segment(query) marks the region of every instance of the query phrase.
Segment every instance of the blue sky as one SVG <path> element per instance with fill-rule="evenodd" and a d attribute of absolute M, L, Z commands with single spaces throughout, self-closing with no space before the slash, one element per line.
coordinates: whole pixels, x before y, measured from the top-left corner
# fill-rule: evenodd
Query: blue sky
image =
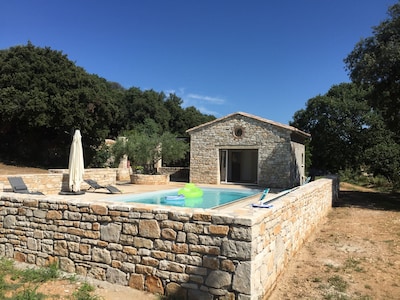
<path fill-rule="evenodd" d="M 398 1 L 392 0 L 234 0 L 112 0 L 12 0 L 0 2 L 0 50 L 17 45 L 26 45 L 29 40 L 35 45 L 61 51 L 71 60 L 88 72 L 119 83 L 126 88 L 137 87 L 143 90 L 152 89 L 159 92 L 174 93 L 184 101 L 183 106 L 194 106 L 204 113 L 220 117 L 240 111 L 252 114 L 286 124 L 290 121 L 297 110 L 304 108 L 308 99 L 327 92 L 332 85 L 349 81 L 343 60 L 353 49 L 360 38 L 372 36 L 372 28 L 387 18 L 387 8 Z"/>

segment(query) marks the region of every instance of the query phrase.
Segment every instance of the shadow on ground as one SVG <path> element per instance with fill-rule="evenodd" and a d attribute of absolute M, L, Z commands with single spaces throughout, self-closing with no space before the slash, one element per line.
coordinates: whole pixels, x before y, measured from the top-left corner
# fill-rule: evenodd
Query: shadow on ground
<path fill-rule="evenodd" d="M 335 207 L 354 207 L 370 209 L 381 210 L 396 211 L 400 211 L 400 193 L 382 193 L 372 192 L 350 191 L 340 191 L 339 195 L 339 199 L 332 205 Z"/>

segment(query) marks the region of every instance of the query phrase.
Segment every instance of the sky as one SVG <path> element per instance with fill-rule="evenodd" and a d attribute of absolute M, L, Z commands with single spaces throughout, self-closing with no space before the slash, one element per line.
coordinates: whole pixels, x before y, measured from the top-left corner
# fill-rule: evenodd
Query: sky
<path fill-rule="evenodd" d="M 360 39 L 373 36 L 372 28 L 387 18 L 388 7 L 398 2 L 393 0 L 169 0 L 10 0 L 0 2 L 0 49 L 6 49 L 18 45 L 26 45 L 29 41 L 34 45 L 60 51 L 78 66 L 109 81 L 117 82 L 126 88 L 136 87 L 146 91 L 150 89 L 167 94 L 174 93 L 183 100 L 183 107 L 194 106 L 202 112 L 219 118 L 235 112 L 244 112 L 285 124 L 291 121 L 296 111 L 304 109 L 307 101 L 316 96 L 325 94 L 334 85 L 350 81 L 343 61 L 350 53 Z"/>

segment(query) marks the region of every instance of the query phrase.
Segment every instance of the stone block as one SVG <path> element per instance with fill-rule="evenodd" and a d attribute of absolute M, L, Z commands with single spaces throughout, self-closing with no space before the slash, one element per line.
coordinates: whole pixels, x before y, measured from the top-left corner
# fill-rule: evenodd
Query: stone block
<path fill-rule="evenodd" d="M 54 254 L 60 256 L 64 257 L 68 257 L 68 249 L 67 242 L 63 240 L 59 240 L 61 241 L 55 241 L 54 244 Z"/>
<path fill-rule="evenodd" d="M 111 256 L 109 251 L 105 249 L 95 248 L 93 248 L 92 251 L 92 257 L 93 261 L 108 264 L 112 263 L 111 262 Z"/>
<path fill-rule="evenodd" d="M 119 270 L 120 269 L 113 268 L 109 267 L 111 268 L 107 268 L 106 275 L 106 280 L 111 283 L 116 284 L 122 285 L 126 286 L 128 284 L 127 275 L 127 274 Z"/>
<path fill-rule="evenodd" d="M 110 223 L 112 224 L 102 225 L 100 228 L 100 238 L 104 241 L 111 242 L 115 242 L 113 243 L 119 242 L 120 235 L 121 233 L 122 225 L 120 224 Z"/>
<path fill-rule="evenodd" d="M 242 262 L 237 265 L 236 270 L 233 276 L 232 287 L 235 291 L 238 291 L 239 293 L 250 294 L 251 292 L 251 263 L 249 262 Z"/>
<path fill-rule="evenodd" d="M 46 219 L 52 220 L 57 219 L 62 219 L 63 215 L 62 216 L 62 212 L 53 210 L 47 212 Z"/>
<path fill-rule="evenodd" d="M 164 295 L 164 288 L 161 279 L 155 276 L 146 276 L 145 281 L 145 287 L 148 292 L 155 294 Z"/>
<path fill-rule="evenodd" d="M 223 241 L 222 246 L 222 252 L 221 254 L 228 257 L 233 257 L 239 259 L 250 259 L 251 257 L 251 243 L 247 242 L 239 241 L 226 240 L 228 241 Z"/>
<path fill-rule="evenodd" d="M 127 223 L 123 223 L 122 229 L 122 233 L 129 235 L 137 235 L 138 233 L 138 228 L 136 224 Z"/>
<path fill-rule="evenodd" d="M 229 226 L 223 225 L 211 225 L 208 227 L 209 233 L 209 234 L 221 236 L 226 236 L 228 234 L 229 230 Z"/>
<path fill-rule="evenodd" d="M 11 227 L 15 226 L 16 222 L 16 217 L 12 215 L 7 215 L 9 216 L 5 216 L 3 222 L 3 227 L 6 228 L 13 228 Z"/>
<path fill-rule="evenodd" d="M 140 220 L 139 223 L 139 235 L 143 237 L 152 238 L 158 238 L 161 236 L 161 232 L 158 221 L 154 220 Z"/>
<path fill-rule="evenodd" d="M 216 270 L 215 270 L 210 272 L 206 279 L 205 284 L 210 287 L 215 288 L 228 288 L 232 283 L 232 277 L 230 273 L 224 271 Z"/>
<path fill-rule="evenodd" d="M 107 215 L 108 213 L 108 209 L 105 205 L 93 204 L 89 206 L 91 207 L 90 208 L 92 212 L 96 215 Z"/>
<path fill-rule="evenodd" d="M 76 270 L 74 262 L 70 259 L 66 257 L 60 257 L 59 262 L 59 268 L 64 271 L 70 273 L 75 273 Z"/>
<path fill-rule="evenodd" d="M 128 286 L 135 289 L 140 290 L 144 290 L 144 278 L 145 278 L 143 274 L 131 274 L 129 278 Z"/>
<path fill-rule="evenodd" d="M 177 236 L 177 232 L 174 230 L 170 228 L 165 228 L 161 230 L 161 237 L 168 240 L 175 240 Z"/>
<path fill-rule="evenodd" d="M 219 259 L 216 257 L 204 256 L 203 259 L 203 267 L 205 267 L 212 270 L 218 270 L 220 268 Z"/>
<path fill-rule="evenodd" d="M 187 291 L 184 289 L 182 289 L 181 285 L 178 284 L 173 282 L 171 282 L 166 285 L 165 293 L 166 291 L 166 296 L 172 299 L 188 300 L 187 295 Z"/>

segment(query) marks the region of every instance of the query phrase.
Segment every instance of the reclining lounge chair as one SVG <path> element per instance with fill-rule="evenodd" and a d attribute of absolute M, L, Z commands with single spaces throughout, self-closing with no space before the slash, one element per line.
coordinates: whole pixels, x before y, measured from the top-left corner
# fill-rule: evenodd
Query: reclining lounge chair
<path fill-rule="evenodd" d="M 90 186 L 88 190 L 93 189 L 93 190 L 102 189 L 106 189 L 111 193 L 113 194 L 118 193 L 123 193 L 119 189 L 114 186 L 110 185 L 105 186 L 99 185 L 96 181 L 91 179 L 86 179 L 88 180 L 83 180 Z"/>
<path fill-rule="evenodd" d="M 13 192 L 18 193 L 27 194 L 40 195 L 44 195 L 43 193 L 39 192 L 33 192 L 29 191 L 27 187 L 22 178 L 23 177 L 8 177 L 8 180 L 12 188 Z"/>

